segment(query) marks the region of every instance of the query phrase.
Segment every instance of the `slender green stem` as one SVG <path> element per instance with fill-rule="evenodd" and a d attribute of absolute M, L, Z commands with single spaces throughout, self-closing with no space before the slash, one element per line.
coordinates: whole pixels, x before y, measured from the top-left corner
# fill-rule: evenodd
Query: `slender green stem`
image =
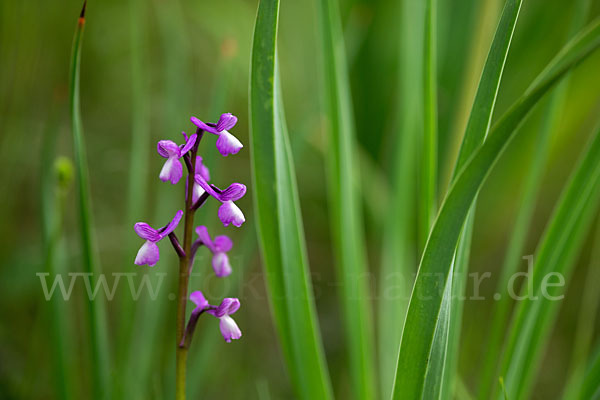
<path fill-rule="evenodd" d="M 195 210 L 192 209 L 192 198 L 193 190 L 187 190 L 186 194 L 184 220 L 184 229 L 183 248 L 185 255 L 180 257 L 179 270 L 179 282 L 176 324 L 176 400 L 184 400 L 186 396 L 185 388 L 186 382 L 186 365 L 188 348 L 185 346 L 180 346 L 185 332 L 186 318 L 186 309 L 189 278 L 189 267 L 191 259 L 191 254 L 193 227 Z M 201 138 L 200 134 L 191 152 L 191 170 L 188 176 L 187 187 L 193 189 L 194 181 L 194 177 L 197 149 L 197 145 Z"/>
<path fill-rule="evenodd" d="M 437 158 L 437 95 L 436 26 L 437 0 L 426 0 L 425 13 L 424 42 L 424 73 L 423 77 L 424 127 L 422 142 L 421 157 L 420 206 L 419 247 L 421 251 L 424 247 L 436 212 Z"/>

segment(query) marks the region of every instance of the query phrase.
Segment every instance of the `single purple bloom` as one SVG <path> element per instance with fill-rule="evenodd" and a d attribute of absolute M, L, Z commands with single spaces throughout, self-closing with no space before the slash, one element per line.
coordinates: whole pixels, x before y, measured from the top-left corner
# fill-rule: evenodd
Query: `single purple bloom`
<path fill-rule="evenodd" d="M 183 174 L 183 167 L 179 159 L 182 157 L 192 148 L 196 141 L 197 135 L 193 134 L 188 138 L 184 131 L 182 132 L 186 141 L 183 145 L 179 146 L 171 140 L 162 140 L 158 142 L 157 147 L 158 154 L 167 159 L 158 177 L 164 182 L 170 181 L 172 184 L 176 184 L 181 178 Z"/>
<path fill-rule="evenodd" d="M 210 181 L 210 173 L 208 168 L 203 164 L 203 160 L 201 156 L 197 156 L 196 160 L 195 169 L 195 173 L 201 176 L 206 182 Z M 192 199 L 192 204 L 196 203 L 200 197 L 205 191 L 198 183 L 194 182 L 193 188 Z"/>
<path fill-rule="evenodd" d="M 227 227 L 230 223 L 239 228 L 245 221 L 244 213 L 233 203 L 244 196 L 246 192 L 246 186 L 239 183 L 233 183 L 226 189 L 222 191 L 214 186 L 209 184 L 200 174 L 195 174 L 195 182 L 198 184 L 207 192 L 222 203 L 218 211 L 218 216 L 222 223 Z"/>
<path fill-rule="evenodd" d="M 241 339 L 242 333 L 235 321 L 229 316 L 238 310 L 240 306 L 240 301 L 236 298 L 225 298 L 218 307 L 205 311 L 208 313 L 220 319 L 220 330 L 226 342 L 230 343 L 232 339 Z"/>
<path fill-rule="evenodd" d="M 232 271 L 227 252 L 231 250 L 233 244 L 230 238 L 226 236 L 216 236 L 213 242 L 205 226 L 200 226 L 196 228 L 196 232 L 202 242 L 213 254 L 212 265 L 215 273 L 217 277 L 224 277 L 230 275 Z"/>
<path fill-rule="evenodd" d="M 148 225 L 147 223 L 139 222 L 134 225 L 134 229 L 138 236 L 146 240 L 137 253 L 134 264 L 138 265 L 148 265 L 152 267 L 158 262 L 160 257 L 159 253 L 159 249 L 156 243 L 158 242 L 171 233 L 177 226 L 183 215 L 183 211 L 179 210 L 175 215 L 172 221 L 164 227 L 158 230 L 156 230 Z"/>
<path fill-rule="evenodd" d="M 234 127 L 237 122 L 237 117 L 229 113 L 225 113 L 220 116 L 219 121 L 215 124 L 207 124 L 195 117 L 191 116 L 191 122 L 204 131 L 217 135 L 218 137 L 216 144 L 218 151 L 224 156 L 231 154 L 235 154 L 239 152 L 244 145 L 234 136 L 227 131 Z"/>

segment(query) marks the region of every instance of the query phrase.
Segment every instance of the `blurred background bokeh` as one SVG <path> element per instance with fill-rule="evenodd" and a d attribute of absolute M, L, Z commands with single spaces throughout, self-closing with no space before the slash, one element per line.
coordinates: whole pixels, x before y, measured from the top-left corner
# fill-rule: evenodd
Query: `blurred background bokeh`
<path fill-rule="evenodd" d="M 123 386 L 135 379 L 143 389 L 129 398 L 169 398 L 174 389 L 174 303 L 167 295 L 175 292 L 176 258 L 166 242 L 160 244 L 162 261 L 151 270 L 132 264 L 141 241 L 131 229 L 134 222 L 143 220 L 154 226 L 164 225 L 181 206 L 182 185 L 172 186 L 156 179 L 164 160 L 154 150 L 159 139 L 181 140 L 181 130 L 191 132 L 190 115 L 214 122 L 222 112 L 233 112 L 240 120 L 232 132 L 244 143 L 248 143 L 248 81 L 250 52 L 257 0 L 196 1 L 186 0 L 89 1 L 82 57 L 81 99 L 84 130 L 89 160 L 96 236 L 103 273 L 129 273 L 149 273 L 153 282 L 167 273 L 156 301 L 144 294 L 133 306 L 122 299 L 130 293 L 123 281 L 107 305 L 114 372 Z M 0 311 L 0 399 L 54 399 L 52 345 L 49 333 L 49 312 L 37 274 L 45 269 L 41 233 L 40 172 L 53 166 L 41 163 L 43 136 L 57 135 L 57 155 L 72 156 L 68 103 L 69 56 L 81 1 L 0 1 Z M 239 230 L 219 225 L 214 201 L 200 212 L 198 221 L 207 224 L 215 234 L 229 234 L 234 242 L 231 279 L 213 279 L 207 254 L 197 260 L 191 289 L 202 289 L 212 303 L 225 296 L 239 297 L 243 306 L 235 316 L 245 336 L 232 344 L 222 342 L 215 319 L 202 319 L 191 350 L 188 383 L 191 398 L 220 399 L 293 398 L 269 310 L 253 221 L 252 195 L 238 201 L 248 220 Z M 297 174 L 316 301 L 328 364 L 337 397 L 344 398 L 349 389 L 329 231 L 324 160 L 327 155 L 319 112 L 315 1 L 281 1 L 279 52 L 284 100 Z M 381 249 L 381 229 L 386 207 L 398 207 L 388 202 L 392 143 L 398 133 L 397 107 L 399 2 L 391 0 L 341 1 L 360 153 L 370 266 L 375 288 Z M 439 0 L 439 62 L 440 190 L 447 185 L 482 66 L 503 4 L 500 0 Z M 561 189 L 600 115 L 600 54 L 596 54 L 575 71 L 553 140 L 524 256 L 533 253 Z M 491 299 L 515 215 L 528 161 L 536 151 L 535 134 L 522 134 L 509 146 L 480 195 L 472 249 L 471 271 L 491 271 L 492 277 L 481 284 L 481 295 Z M 569 2 L 558 0 L 525 0 L 509 55 L 495 114 L 500 116 L 564 44 L 570 18 Z M 600 266 L 591 256 L 592 234 L 570 282 L 534 394 L 537 399 L 554 398 L 564 384 L 587 270 Z M 73 384 L 77 398 L 87 398 L 91 379 L 86 372 L 89 357 L 85 287 L 80 280 L 64 309 L 69 319 L 67 359 L 80 378 Z M 468 388 L 476 386 L 491 300 L 465 302 L 459 371 Z M 215 151 L 214 137 L 206 137 L 199 148 L 219 187 L 234 181 L 247 184 L 251 195 L 249 148 L 245 147 L 237 156 L 224 158 Z M 148 196 L 128 210 L 128 196 L 132 125 L 150 133 L 144 148 L 147 170 L 136 178 L 147 184 Z M 67 199 L 61 259 L 65 271 L 82 272 L 76 200 L 72 189 Z M 540 113 L 536 111 L 521 129 L 534 132 L 539 129 Z M 600 1 L 592 1 L 591 16 L 600 15 Z"/>

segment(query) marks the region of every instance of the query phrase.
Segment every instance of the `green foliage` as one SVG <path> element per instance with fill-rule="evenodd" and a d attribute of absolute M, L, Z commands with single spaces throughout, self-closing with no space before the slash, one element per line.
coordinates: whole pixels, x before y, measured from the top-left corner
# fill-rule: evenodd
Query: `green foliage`
<path fill-rule="evenodd" d="M 297 395 L 304 399 L 331 399 L 332 393 L 317 323 L 312 288 L 309 273 L 294 169 L 281 98 L 276 57 L 277 30 L 279 6 L 279 0 L 262 0 L 259 6 L 255 27 L 250 84 L 251 141 L 254 196 L 258 231 L 272 309 L 290 373 Z"/>

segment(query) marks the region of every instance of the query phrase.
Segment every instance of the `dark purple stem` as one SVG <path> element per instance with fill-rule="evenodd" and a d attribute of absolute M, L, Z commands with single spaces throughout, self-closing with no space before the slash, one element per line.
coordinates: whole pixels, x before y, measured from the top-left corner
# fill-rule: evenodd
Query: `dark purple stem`
<path fill-rule="evenodd" d="M 192 170 L 192 162 L 191 162 L 189 154 L 185 154 L 184 157 L 183 157 L 189 174 L 193 173 Z"/>
<path fill-rule="evenodd" d="M 181 245 L 180 244 L 178 239 L 175 233 L 171 232 L 168 236 L 175 250 L 180 258 L 184 258 L 185 256 L 185 252 Z"/>
<path fill-rule="evenodd" d="M 196 211 L 198 209 L 206 202 L 210 195 L 209 196 L 208 192 L 204 192 L 192 207 L 192 211 Z"/>
<path fill-rule="evenodd" d="M 206 309 L 198 310 L 194 309 L 191 315 L 187 325 L 183 336 L 179 344 L 179 348 L 185 348 L 185 349 L 189 348 L 199 318 L 201 314 L 210 309 L 216 309 L 217 307 L 209 305 Z"/>

